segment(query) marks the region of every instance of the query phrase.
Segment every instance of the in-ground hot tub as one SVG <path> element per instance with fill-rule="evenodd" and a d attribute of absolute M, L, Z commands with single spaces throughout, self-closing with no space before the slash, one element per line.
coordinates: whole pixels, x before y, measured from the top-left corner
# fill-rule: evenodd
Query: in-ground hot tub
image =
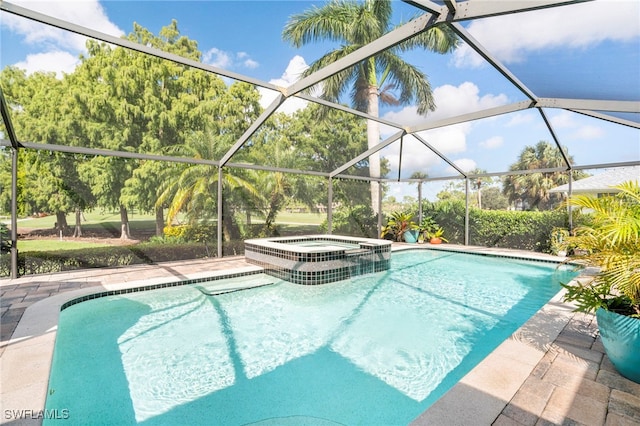
<path fill-rule="evenodd" d="M 245 258 L 250 263 L 263 267 L 268 274 L 298 284 L 313 285 L 322 284 L 347 279 L 357 275 L 382 271 L 389 269 L 391 246 L 391 242 L 386 240 L 330 235 L 311 235 L 305 236 L 245 240 Z"/>

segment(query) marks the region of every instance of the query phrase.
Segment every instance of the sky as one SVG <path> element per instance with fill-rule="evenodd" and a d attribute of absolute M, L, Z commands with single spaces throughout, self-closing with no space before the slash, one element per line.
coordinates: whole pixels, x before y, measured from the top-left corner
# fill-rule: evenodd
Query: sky
<path fill-rule="evenodd" d="M 633 0 L 597 0 L 591 2 L 462 23 L 467 30 L 539 97 L 640 101 L 640 2 Z M 131 33 L 134 21 L 155 33 L 176 18 L 181 33 L 198 42 L 203 62 L 283 87 L 294 83 L 305 68 L 338 44 L 328 42 L 296 48 L 282 41 L 282 30 L 290 16 L 325 3 L 321 1 L 110 1 L 85 0 L 36 2 L 20 0 L 8 0 L 14 4 L 116 36 Z M 482 169 L 491 172 L 507 171 L 525 146 L 553 140 L 537 110 L 525 111 L 447 127 L 421 133 L 422 137 L 464 170 Z M 429 121 L 520 101 L 526 98 L 466 45 L 462 44 L 452 54 L 441 55 L 420 51 L 407 52 L 403 57 L 427 74 L 438 109 L 427 117 Z M 85 38 L 2 12 L 0 18 L 1 68 L 12 65 L 31 73 L 37 71 L 72 72 L 84 50 Z M 640 130 L 559 109 L 544 109 L 557 136 L 578 165 L 592 165 L 613 162 L 640 161 Z M 399 142 L 381 152 L 391 163 L 391 177 L 407 178 L 415 171 L 427 172 L 431 178 L 455 175 L 455 170 L 412 138 L 404 138 L 400 157 Z M 384 118 L 409 126 L 425 122 L 412 105 L 381 109 Z M 406 22 L 421 11 L 402 2 L 394 0 L 394 23 Z M 290 99 L 282 108 L 289 113 L 304 104 Z M 397 131 L 382 125 L 381 131 L 383 139 Z M 262 103 L 266 106 L 272 98 L 264 90 Z M 398 165 L 401 161 L 403 173 L 398 177 Z M 637 122 L 639 113 L 632 117 Z"/>

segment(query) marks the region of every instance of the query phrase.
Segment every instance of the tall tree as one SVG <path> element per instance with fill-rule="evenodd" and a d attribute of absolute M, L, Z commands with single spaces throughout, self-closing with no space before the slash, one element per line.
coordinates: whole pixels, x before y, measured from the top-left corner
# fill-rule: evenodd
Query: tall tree
<path fill-rule="evenodd" d="M 213 105 L 212 112 L 213 119 L 206 123 L 204 130 L 191 132 L 183 143 L 169 147 L 164 151 L 168 154 L 198 159 L 219 160 L 260 113 L 259 94 L 251 85 L 244 83 L 234 83 L 228 90 L 220 94 Z M 161 175 L 163 183 L 158 190 L 157 207 L 168 205 L 167 224 L 172 224 L 180 212 L 186 213 L 188 221 L 193 224 L 210 219 L 217 210 L 217 197 L 218 171 L 217 167 L 201 164 L 174 164 Z M 222 224 L 225 240 L 239 239 L 239 233 L 233 222 L 233 198 L 244 199 L 237 192 L 260 198 L 260 194 L 244 170 L 224 167 L 222 175 L 224 188 Z"/>
<path fill-rule="evenodd" d="M 418 207 L 419 211 L 418 216 L 418 223 L 421 224 L 422 222 L 422 190 L 423 180 L 429 176 L 427 174 L 419 171 L 415 171 L 410 177 L 412 179 L 421 179 L 417 182 L 418 192 Z"/>
<path fill-rule="evenodd" d="M 69 141 L 77 140 L 80 136 L 72 118 L 66 116 L 64 112 L 69 102 L 69 83 L 67 79 L 57 80 L 54 73 L 34 73 L 27 77 L 25 71 L 8 66 L 1 72 L 0 79 L 13 112 L 12 116 L 16 131 L 25 141 L 62 145 L 69 144 Z M 28 185 L 21 186 L 21 200 L 28 204 L 22 209 L 29 214 L 36 212 L 53 212 L 56 216 L 56 229 L 64 232 L 67 228 L 66 214 L 76 211 L 82 211 L 94 202 L 90 189 L 80 178 L 77 166 L 78 162 L 70 155 L 57 152 L 26 152 L 20 155 L 24 162 L 20 172 L 27 177 Z M 80 222 L 76 221 L 75 236 L 81 236 Z"/>
<path fill-rule="evenodd" d="M 424 115 L 435 108 L 430 84 L 425 74 L 416 67 L 404 61 L 399 54 L 412 49 L 421 48 L 441 53 L 451 52 L 457 46 L 457 38 L 448 26 L 443 25 L 434 27 L 330 77 L 322 82 L 322 98 L 337 102 L 349 89 L 352 105 L 357 109 L 379 117 L 379 105 L 407 105 L 417 102 L 417 112 Z M 334 0 L 321 7 L 314 7 L 300 14 L 292 16 L 283 31 L 283 38 L 297 47 L 313 42 L 329 40 L 342 43 L 340 47 L 326 54 L 316 61 L 303 74 L 309 75 L 375 40 L 392 29 L 392 0 L 365 0 L 361 2 L 353 0 Z M 368 148 L 373 147 L 380 142 L 379 122 L 369 120 L 367 126 Z M 370 176 L 377 179 L 381 176 L 379 154 L 374 154 L 369 159 Z M 378 213 L 378 182 L 371 182 L 371 200 L 373 211 Z"/>
<path fill-rule="evenodd" d="M 557 186 L 568 183 L 568 174 L 564 170 L 554 172 L 536 172 L 524 174 L 505 176 L 503 180 L 503 192 L 508 198 L 510 203 L 521 205 L 523 209 L 530 210 L 534 209 L 541 210 L 550 208 L 561 201 L 560 194 L 552 194 L 548 191 Z M 526 146 L 520 154 L 516 162 L 509 167 L 510 171 L 547 169 L 548 168 L 564 168 L 568 167 L 559 148 L 546 141 L 540 141 L 534 146 Z M 574 178 L 578 179 L 587 176 L 584 172 L 574 172 Z M 573 164 L 573 158 L 569 156 L 567 148 L 562 148 L 569 162 Z"/>
<path fill-rule="evenodd" d="M 72 77 L 75 81 L 74 88 L 75 111 L 79 117 L 87 143 L 92 147 L 122 151 L 132 151 L 148 153 L 161 153 L 166 147 L 183 143 L 188 132 L 202 130 L 213 117 L 216 99 L 227 89 L 222 80 L 214 75 L 179 64 L 119 47 L 113 48 L 106 44 L 88 41 L 88 53 Z M 149 200 L 154 197 L 161 180 L 145 163 L 115 161 L 93 158 L 83 169 L 102 205 L 118 208 L 121 213 L 121 238 L 129 238 L 127 209 L 132 206 L 164 208 Z M 198 61 L 201 55 L 197 48 L 197 43 L 180 34 L 175 19 L 170 25 L 162 28 L 158 36 L 137 24 L 127 38 L 131 41 L 174 53 Z M 139 163 L 144 168 L 136 174 L 130 189 L 125 191 L 127 180 L 132 179 Z M 156 217 L 162 217 L 162 211 L 156 209 Z"/>
<path fill-rule="evenodd" d="M 471 182 L 472 185 L 476 192 L 477 205 L 479 209 L 482 209 L 482 188 L 492 184 L 492 177 L 475 177 Z M 486 174 L 487 172 L 485 169 L 476 168 L 469 173 L 475 175 Z"/>

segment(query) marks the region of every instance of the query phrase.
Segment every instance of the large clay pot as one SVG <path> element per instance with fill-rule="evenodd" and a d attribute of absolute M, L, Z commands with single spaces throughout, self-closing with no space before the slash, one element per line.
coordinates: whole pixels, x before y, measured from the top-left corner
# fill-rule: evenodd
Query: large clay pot
<path fill-rule="evenodd" d="M 419 232 L 418 230 L 408 230 L 403 233 L 403 237 L 405 242 L 410 243 L 416 243 L 418 238 Z"/>
<path fill-rule="evenodd" d="M 608 357 L 621 375 L 635 382 L 640 383 L 640 319 L 622 315 L 601 308 L 597 310 L 596 315 L 601 338 Z"/>

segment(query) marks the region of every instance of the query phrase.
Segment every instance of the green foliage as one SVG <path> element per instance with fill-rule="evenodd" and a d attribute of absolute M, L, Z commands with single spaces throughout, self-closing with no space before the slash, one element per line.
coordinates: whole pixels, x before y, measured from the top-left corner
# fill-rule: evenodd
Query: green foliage
<path fill-rule="evenodd" d="M 8 227 L 5 223 L 0 222 L 0 253 L 5 253 L 9 252 L 12 246 L 10 231 Z"/>
<path fill-rule="evenodd" d="M 164 236 L 171 240 L 185 242 L 199 242 L 216 241 L 217 231 L 216 225 L 208 224 L 198 224 L 194 225 L 184 225 L 166 226 L 164 229 Z"/>
<path fill-rule="evenodd" d="M 428 233 L 428 238 L 431 239 L 438 239 L 447 242 L 449 241 L 444 236 L 444 229 L 440 227 L 439 227 L 434 230 Z"/>
<path fill-rule="evenodd" d="M 333 212 L 332 221 L 332 231 L 336 234 L 368 238 L 377 238 L 377 217 L 372 210 L 370 206 L 366 205 L 358 205 L 356 206 L 347 206 L 341 207 Z M 325 219 L 320 226 L 321 232 L 327 233 L 327 222 Z"/>
<path fill-rule="evenodd" d="M 568 252 L 566 241 L 570 235 L 568 230 L 560 227 L 556 227 L 551 230 L 550 243 L 550 250 L 552 254 L 557 255 L 562 251 Z"/>
<path fill-rule="evenodd" d="M 584 195 L 574 196 L 568 201 L 571 205 L 591 210 L 593 218 L 592 224 L 579 226 L 575 230 L 575 235 L 568 238 L 565 244 L 574 246 L 578 249 L 574 259 L 596 267 L 598 271 L 589 282 L 565 286 L 567 290 L 566 300 L 577 302 L 577 311 L 590 312 L 602 307 L 624 315 L 640 316 L 640 186 L 637 181 L 630 181 L 613 187 L 621 191 L 615 195 L 599 198 L 595 198 Z"/>
<path fill-rule="evenodd" d="M 436 25 L 402 42 L 333 75 L 323 81 L 321 98 L 338 103 L 348 91 L 355 109 L 377 116 L 379 112 L 379 105 L 417 105 L 418 114 L 424 115 L 436 108 L 430 84 L 426 73 L 402 59 L 402 53 L 410 50 L 421 49 L 444 54 L 454 50 L 458 42 L 456 34 L 447 25 Z M 392 17 L 392 2 L 388 0 L 330 1 L 321 7 L 312 7 L 302 13 L 291 16 L 283 31 L 283 38 L 297 48 L 310 43 L 324 41 L 337 42 L 340 46 L 328 52 L 309 66 L 301 77 L 308 76 L 356 51 L 394 28 Z M 383 177 L 384 167 L 377 152 L 368 158 L 369 177 Z M 376 146 L 380 141 L 379 124 L 370 120 L 367 124 L 368 149 Z M 377 212 L 378 207 L 376 182 L 371 182 L 370 187 L 372 210 Z"/>
<path fill-rule="evenodd" d="M 421 234 L 422 234 L 424 238 L 428 238 L 435 230 L 439 228 L 438 223 L 434 220 L 432 216 L 423 216 L 422 222 L 419 225 L 419 230 Z"/>
<path fill-rule="evenodd" d="M 470 240 L 472 244 L 493 247 L 515 248 L 548 253 L 551 249 L 550 237 L 554 228 L 559 227 L 565 227 L 567 218 L 565 212 L 541 212 L 533 211 L 529 212 L 515 211 L 487 211 L 474 209 L 470 214 Z"/>
<path fill-rule="evenodd" d="M 503 178 L 503 192 L 508 198 L 510 203 L 521 203 L 524 210 L 544 210 L 552 208 L 561 202 L 561 194 L 551 194 L 549 190 L 560 185 L 568 183 L 568 172 L 536 172 L 534 173 L 508 175 Z M 562 151 L 554 144 L 544 141 L 540 141 L 534 146 L 526 146 L 519 156 L 517 161 L 510 166 L 510 170 L 532 170 L 550 168 L 567 168 L 563 153 L 570 163 L 574 163 L 573 158 L 569 156 L 567 147 L 562 147 Z M 573 171 L 573 179 L 577 180 L 587 176 L 583 171 Z"/>
<path fill-rule="evenodd" d="M 542 212 L 532 211 L 518 211 L 482 210 L 475 208 L 470 208 L 469 213 L 469 244 L 490 247 L 500 247 L 545 252 L 550 252 L 552 230 L 558 227 L 567 228 L 567 214 L 563 211 L 546 211 Z M 464 244 L 465 205 L 462 200 L 449 199 L 431 203 L 425 203 L 423 211 L 426 216 L 430 216 L 437 224 L 445 230 L 449 242 L 457 244 Z"/>
<path fill-rule="evenodd" d="M 201 243 L 167 244 L 145 243 L 135 245 L 86 248 L 76 250 L 58 251 L 20 252 L 18 259 L 18 275 L 48 274 L 57 272 L 81 269 L 114 267 L 137 264 L 146 264 L 208 257 L 215 253 L 215 247 L 209 247 Z M 1 256 L 0 261 L 0 276 L 10 276 L 10 256 Z"/>
<path fill-rule="evenodd" d="M 390 239 L 397 241 L 403 241 L 403 236 L 406 231 L 419 229 L 419 226 L 413 220 L 413 214 L 408 212 L 397 211 L 391 213 L 387 219 L 387 224 L 381 229 L 381 238 Z"/>

